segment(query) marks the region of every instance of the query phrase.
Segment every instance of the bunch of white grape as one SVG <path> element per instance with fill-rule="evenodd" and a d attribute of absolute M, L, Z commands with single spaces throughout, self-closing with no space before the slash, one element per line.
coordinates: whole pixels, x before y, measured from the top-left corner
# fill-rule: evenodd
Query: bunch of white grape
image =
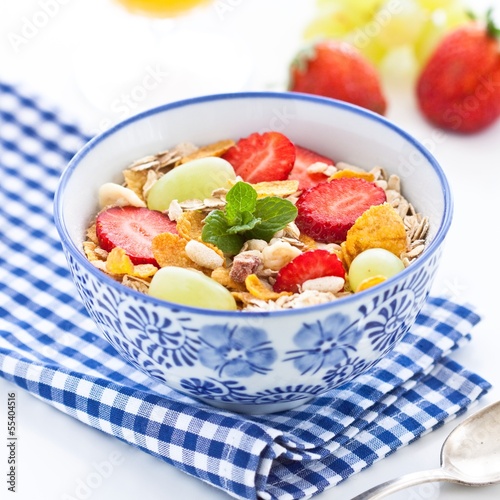
<path fill-rule="evenodd" d="M 378 67 L 381 71 L 416 72 L 424 64 L 443 35 L 452 29 L 469 21 L 470 17 L 462 0 L 317 0 L 317 14 L 305 30 L 305 38 L 312 41 L 316 39 L 329 38 L 345 40 L 353 45 Z"/>

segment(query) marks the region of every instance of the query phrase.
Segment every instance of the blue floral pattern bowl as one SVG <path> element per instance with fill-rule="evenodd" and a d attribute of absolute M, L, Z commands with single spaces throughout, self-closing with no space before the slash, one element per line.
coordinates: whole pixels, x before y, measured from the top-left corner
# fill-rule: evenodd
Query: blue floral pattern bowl
<path fill-rule="evenodd" d="M 168 386 L 211 405 L 238 412 L 267 413 L 294 408 L 331 389 L 351 380 L 368 369 L 389 352 L 412 326 L 428 295 L 440 258 L 442 244 L 451 222 L 452 202 L 446 178 L 436 161 L 423 146 L 385 119 L 359 108 L 331 100 L 299 94 L 266 92 L 208 96 L 166 105 L 136 116 L 93 139 L 72 160 L 62 176 L 55 198 L 55 219 L 72 275 L 84 303 L 103 335 L 126 360 Z M 97 209 L 97 190 L 102 183 L 117 179 L 125 165 L 137 158 L 163 149 L 182 141 L 204 144 L 223 138 L 236 138 L 267 129 L 280 130 L 298 143 L 332 157 L 370 168 L 376 164 L 401 177 L 405 195 L 420 211 L 430 217 L 428 244 L 423 254 L 402 272 L 376 287 L 326 304 L 300 309 L 266 312 L 218 311 L 189 307 L 158 300 L 123 286 L 94 268 L 86 259 L 81 249 L 86 227 Z"/>

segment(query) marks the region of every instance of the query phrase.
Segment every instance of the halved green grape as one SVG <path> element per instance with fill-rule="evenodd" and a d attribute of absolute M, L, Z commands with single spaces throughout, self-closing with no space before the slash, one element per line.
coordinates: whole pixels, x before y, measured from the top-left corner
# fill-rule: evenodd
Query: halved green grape
<path fill-rule="evenodd" d="M 222 310 L 236 310 L 237 308 L 235 300 L 229 291 L 223 286 L 214 280 L 200 272 L 194 270 L 171 266 L 167 266 L 162 268 L 156 272 L 151 281 L 148 294 L 160 299 L 194 307 Z"/>
<path fill-rule="evenodd" d="M 206 157 L 187 162 L 180 166 L 176 167 L 156 181 L 147 196 L 147 204 L 149 209 L 163 211 L 168 209 L 170 204 L 174 200 L 183 201 L 189 199 L 203 199 L 209 197 L 216 188 L 229 187 L 228 181 L 237 179 L 233 168 L 229 162 L 219 157 Z"/>
<path fill-rule="evenodd" d="M 348 276 L 351 289 L 356 290 L 362 281 L 370 277 L 380 275 L 389 278 L 400 272 L 404 269 L 404 265 L 402 261 L 390 251 L 380 248 L 373 248 L 364 251 L 355 257 L 350 266 Z"/>

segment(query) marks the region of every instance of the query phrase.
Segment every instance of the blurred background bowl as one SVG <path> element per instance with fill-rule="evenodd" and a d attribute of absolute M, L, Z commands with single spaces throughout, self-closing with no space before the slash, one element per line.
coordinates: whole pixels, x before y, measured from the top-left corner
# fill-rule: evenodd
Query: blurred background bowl
<path fill-rule="evenodd" d="M 268 413 L 294 408 L 360 375 L 388 353 L 412 326 L 429 293 L 441 255 L 442 246 L 452 220 L 452 201 L 448 183 L 442 170 L 430 153 L 412 137 L 384 118 L 358 107 L 328 99 L 295 93 L 248 92 L 206 96 L 164 105 L 128 119 L 96 137 L 77 153 L 63 173 L 55 198 L 55 221 L 74 280 L 85 306 L 105 337 L 126 360 L 168 386 L 214 406 L 245 413 Z M 419 211 L 431 219 L 426 248 L 421 256 L 402 272 L 373 288 L 326 304 L 300 309 L 266 312 L 213 311 L 161 301 L 121 285 L 95 268 L 85 257 L 82 247 L 87 227 L 98 210 L 97 190 L 105 182 L 121 182 L 122 170 L 134 160 L 187 141 L 201 146 L 227 137 L 235 139 L 266 130 L 281 131 L 294 142 L 331 158 L 368 168 L 379 166 L 400 177 L 404 195 Z"/>

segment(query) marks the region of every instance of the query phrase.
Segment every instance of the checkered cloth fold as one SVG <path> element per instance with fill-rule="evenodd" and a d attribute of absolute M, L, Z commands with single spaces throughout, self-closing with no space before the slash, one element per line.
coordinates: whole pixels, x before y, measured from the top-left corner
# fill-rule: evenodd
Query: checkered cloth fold
<path fill-rule="evenodd" d="M 52 219 L 52 198 L 61 171 L 74 153 L 88 138 L 73 125 L 59 118 L 57 114 L 9 85 L 0 83 L 0 375 L 74 418 L 127 442 L 238 498 L 287 499 L 307 498 L 333 486 L 458 415 L 490 389 L 489 383 L 456 363 L 447 355 L 469 341 L 469 331 L 480 319 L 470 307 L 437 297 L 429 299 L 412 330 L 393 353 L 357 380 L 325 394 L 311 403 L 290 411 L 264 416 L 246 416 L 214 409 L 157 383 L 124 361 L 107 342 L 101 339 L 78 297 L 71 280 Z"/>

